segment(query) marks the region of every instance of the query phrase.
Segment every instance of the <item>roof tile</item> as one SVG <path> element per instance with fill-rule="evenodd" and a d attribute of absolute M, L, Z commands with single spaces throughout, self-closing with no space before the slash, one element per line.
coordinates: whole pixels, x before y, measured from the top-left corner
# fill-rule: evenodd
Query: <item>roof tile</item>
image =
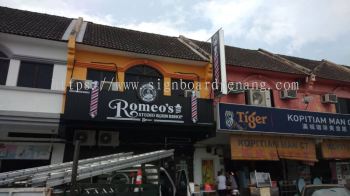
<path fill-rule="evenodd" d="M 279 72 L 298 74 L 305 74 L 300 71 L 273 58 L 267 56 L 261 53 L 257 50 L 253 50 L 245 49 L 229 46 L 225 46 L 226 64 L 233 66 L 237 66 L 244 67 L 259 69 L 274 71 Z M 211 47 L 209 42 L 203 42 L 192 40 L 196 44 L 210 54 Z"/>
<path fill-rule="evenodd" d="M 96 24 L 89 22 L 83 40 L 83 44 L 119 50 L 123 51 L 139 53 L 151 55 L 161 56 L 184 59 L 200 61 L 204 61 L 204 60 L 182 43 L 179 41 L 177 37 L 173 37 L 156 34 L 148 33 L 120 28 Z"/>
<path fill-rule="evenodd" d="M 63 35 L 70 23 L 72 19 L 67 18 L 63 17 L 57 16 L 26 11 L 4 7 L 0 7 L 0 32 L 38 38 L 44 39 L 55 40 L 61 40 Z"/>
<path fill-rule="evenodd" d="M 339 67 L 344 65 L 336 65 L 332 64 L 322 61 L 313 60 L 295 57 L 283 55 L 280 55 L 283 57 L 300 65 L 310 69 L 310 70 L 314 70 L 314 74 L 318 77 L 326 79 L 336 80 L 341 81 L 350 82 L 350 71 L 345 71 L 348 67 L 344 66 L 345 69 Z"/>

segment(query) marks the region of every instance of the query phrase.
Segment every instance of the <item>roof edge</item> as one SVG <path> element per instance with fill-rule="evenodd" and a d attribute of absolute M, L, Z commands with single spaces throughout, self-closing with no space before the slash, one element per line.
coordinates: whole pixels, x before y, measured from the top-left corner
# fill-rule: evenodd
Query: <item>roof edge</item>
<path fill-rule="evenodd" d="M 258 51 L 259 52 L 264 55 L 274 59 L 290 67 L 308 75 L 312 74 L 312 71 L 309 69 L 296 63 L 289 60 L 278 55 L 263 49 L 259 48 Z"/>

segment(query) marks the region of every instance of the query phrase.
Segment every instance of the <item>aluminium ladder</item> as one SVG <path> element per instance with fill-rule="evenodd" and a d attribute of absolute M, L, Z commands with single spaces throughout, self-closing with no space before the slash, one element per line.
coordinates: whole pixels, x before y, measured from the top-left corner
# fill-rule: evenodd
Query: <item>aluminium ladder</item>
<path fill-rule="evenodd" d="M 133 155 L 131 152 L 127 153 L 121 153 L 98 157 L 88 159 L 78 160 L 77 180 L 80 180 L 100 175 L 109 173 L 134 166 L 154 161 L 173 156 L 175 150 L 161 150 L 137 155 Z M 10 172 L 0 173 L 0 186 L 16 184 L 22 184 L 33 187 L 52 187 L 70 183 L 72 171 L 72 162 L 66 162 L 68 163 L 55 164 L 51 165 L 20 170 Z"/>

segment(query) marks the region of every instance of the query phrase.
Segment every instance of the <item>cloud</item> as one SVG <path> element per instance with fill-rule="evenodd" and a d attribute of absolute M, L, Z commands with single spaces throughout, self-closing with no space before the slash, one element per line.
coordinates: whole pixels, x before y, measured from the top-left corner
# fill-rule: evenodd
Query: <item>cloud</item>
<path fill-rule="evenodd" d="M 204 29 L 189 30 L 184 27 L 184 23 L 186 23 L 185 12 L 182 7 L 175 5 L 176 1 L 161 1 L 161 6 L 169 6 L 174 8 L 166 14 L 168 15 L 160 17 L 156 20 L 152 21 L 147 21 L 135 22 L 141 20 L 128 21 L 116 20 L 115 16 L 111 14 L 100 12 L 92 7 L 87 5 L 86 7 L 77 3 L 67 0 L 61 0 L 53 6 L 52 1 L 40 0 L 35 1 L 31 0 L 17 0 L 13 1 L 1 2 L 0 5 L 6 6 L 18 9 L 50 14 L 73 18 L 83 17 L 84 21 L 90 21 L 95 23 L 125 28 L 147 32 L 171 36 L 176 36 L 183 35 L 190 38 L 201 40 L 206 40 L 210 37 L 210 33 Z M 153 4 L 157 4 L 157 2 L 152 2 Z M 141 18 L 135 16 L 139 19 Z"/>
<path fill-rule="evenodd" d="M 243 39 L 254 41 L 263 42 L 269 45 L 279 44 L 283 41 L 288 43 L 285 47 L 289 53 L 299 50 L 307 44 L 311 44 L 315 42 L 329 42 L 337 40 L 341 35 L 350 33 L 350 5 L 348 0 L 335 0 L 331 1 L 323 0 L 310 0 L 306 1 L 302 0 L 286 1 L 269 0 L 263 2 L 260 0 L 237 0 L 233 1 L 225 0 L 220 0 L 216 1 L 204 1 L 196 5 L 196 10 L 209 20 L 210 20 L 213 28 L 223 27 L 225 31 L 225 35 L 231 37 L 236 40 Z"/>
<path fill-rule="evenodd" d="M 74 2 L 67 0 L 60 0 L 56 2 L 49 1 L 45 0 L 16 0 L 14 1 L 6 1 L 0 3 L 0 5 L 15 8 L 17 9 L 26 10 L 54 15 L 62 16 L 70 18 L 74 18 L 83 17 L 85 21 L 89 21 L 101 24 L 110 25 L 114 24 L 115 20 L 111 14 L 102 14 L 90 11 L 89 9 L 85 8 L 79 4 L 74 4 Z"/>
<path fill-rule="evenodd" d="M 184 29 L 179 25 L 175 25 L 174 22 L 168 21 L 164 20 L 166 21 L 150 22 L 132 23 L 124 24 L 120 24 L 117 26 L 124 28 L 142 31 L 145 32 L 154 33 L 171 36 L 175 36 L 176 37 L 180 35 L 183 35 L 189 38 L 205 41 L 210 37 L 210 32 L 204 29 L 195 30 L 193 31 Z"/>
<path fill-rule="evenodd" d="M 225 34 L 233 36 L 241 36 L 246 32 L 247 28 L 247 23 L 251 18 L 259 7 L 262 1 L 258 0 L 237 0 L 233 1 L 229 0 L 223 0 L 219 1 L 204 1 L 194 5 L 194 10 L 196 10 L 197 14 L 200 14 L 210 20 L 212 24 L 211 30 L 214 31 L 221 27 L 225 30 Z"/>

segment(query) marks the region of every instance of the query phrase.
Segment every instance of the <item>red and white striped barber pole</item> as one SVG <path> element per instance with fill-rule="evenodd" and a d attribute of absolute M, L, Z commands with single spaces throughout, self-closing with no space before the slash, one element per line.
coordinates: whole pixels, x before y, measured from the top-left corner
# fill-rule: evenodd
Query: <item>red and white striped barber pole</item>
<path fill-rule="evenodd" d="M 196 91 L 194 91 L 192 92 L 191 101 L 191 112 L 192 122 L 195 123 L 198 121 L 197 103 L 197 100 Z"/>
<path fill-rule="evenodd" d="M 97 116 L 98 112 L 98 105 L 99 89 L 99 83 L 98 81 L 94 81 L 95 82 L 92 82 L 91 96 L 90 103 L 90 114 L 91 118 L 95 118 Z"/>

